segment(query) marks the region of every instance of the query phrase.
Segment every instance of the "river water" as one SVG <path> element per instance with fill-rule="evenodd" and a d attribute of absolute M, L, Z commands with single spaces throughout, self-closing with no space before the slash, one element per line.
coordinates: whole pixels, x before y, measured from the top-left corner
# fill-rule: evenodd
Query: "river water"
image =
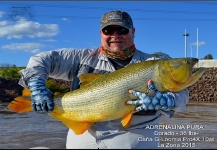
<path fill-rule="evenodd" d="M 176 114 L 171 118 L 162 117 L 161 126 L 156 126 L 161 130 L 155 134 L 161 135 L 161 139 L 150 139 L 153 140 L 160 140 L 159 148 L 166 149 L 210 149 L 217 148 L 217 103 L 191 102 L 189 102 L 187 106 L 187 110 L 184 112 Z M 0 105 L 0 149 L 27 149 L 35 147 L 47 147 L 53 149 L 65 149 L 66 138 L 68 129 L 63 125 L 59 122 L 45 114 L 41 114 L 33 112 L 29 113 L 18 114 L 11 111 L 5 107 L 9 104 L 1 102 Z M 150 140 L 149 138 L 144 140 Z"/>

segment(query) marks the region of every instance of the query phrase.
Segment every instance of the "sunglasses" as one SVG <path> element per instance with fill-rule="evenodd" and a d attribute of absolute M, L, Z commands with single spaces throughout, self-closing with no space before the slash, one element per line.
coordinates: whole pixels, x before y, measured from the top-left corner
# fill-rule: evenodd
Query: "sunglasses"
<path fill-rule="evenodd" d="M 122 27 L 108 27 L 110 26 L 103 28 L 102 31 L 104 35 L 113 35 L 115 31 L 120 35 L 125 35 L 129 33 L 129 29 Z"/>

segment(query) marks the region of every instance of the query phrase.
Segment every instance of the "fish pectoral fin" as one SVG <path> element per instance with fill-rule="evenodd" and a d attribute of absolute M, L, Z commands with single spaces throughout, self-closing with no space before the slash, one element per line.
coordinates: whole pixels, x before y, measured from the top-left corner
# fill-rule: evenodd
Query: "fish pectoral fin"
<path fill-rule="evenodd" d="M 55 106 L 53 111 L 49 113 L 50 116 L 61 122 L 63 123 L 61 124 L 63 124 L 74 131 L 74 133 L 78 135 L 83 133 L 89 128 L 91 124 L 90 122 L 86 122 L 84 121 L 82 122 L 74 121 L 70 119 L 70 115 L 64 112 L 63 110 L 56 107 Z"/>
<path fill-rule="evenodd" d="M 102 76 L 103 76 L 103 74 L 89 73 L 88 74 L 84 74 L 77 77 L 80 79 L 81 83 L 81 87 L 86 85 L 98 78 Z"/>
<path fill-rule="evenodd" d="M 10 103 L 9 104 L 7 107 L 9 109 L 19 113 L 29 112 L 32 111 L 31 102 L 31 100 L 29 100 L 23 97 L 19 96 L 20 97 L 17 97 Z"/>
<path fill-rule="evenodd" d="M 123 127 L 126 129 L 130 126 L 132 119 L 133 111 L 130 112 L 124 116 L 121 122 Z"/>

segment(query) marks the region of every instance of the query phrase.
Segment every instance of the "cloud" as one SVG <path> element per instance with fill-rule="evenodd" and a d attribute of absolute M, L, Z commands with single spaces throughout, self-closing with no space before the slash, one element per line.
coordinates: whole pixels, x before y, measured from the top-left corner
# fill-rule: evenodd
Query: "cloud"
<path fill-rule="evenodd" d="M 45 47 L 44 46 L 43 44 L 37 43 L 13 43 L 8 45 L 4 45 L 0 48 L 7 50 L 14 51 L 22 51 L 32 53 L 37 53 L 41 51 L 41 48 Z"/>
<path fill-rule="evenodd" d="M 5 12 L 0 11 L 0 18 L 2 18 L 5 13 Z"/>
<path fill-rule="evenodd" d="M 51 39 L 47 39 L 42 41 L 49 42 L 56 42 L 58 40 Z"/>
<path fill-rule="evenodd" d="M 198 42 L 198 46 L 201 46 L 206 44 L 206 42 Z M 197 42 L 193 43 L 189 44 L 192 46 L 197 46 Z"/>
<path fill-rule="evenodd" d="M 0 24 L 0 37 L 7 37 L 8 39 L 15 38 L 20 39 L 25 36 L 32 38 L 33 38 L 51 37 L 57 35 L 59 32 L 59 26 L 56 24 L 41 24 L 37 22 L 30 21 L 24 20 L 20 21 L 18 21 L 13 24 L 9 24 L 9 22 L 1 21 Z"/>
<path fill-rule="evenodd" d="M 61 20 L 69 22 L 72 22 L 67 18 L 61 18 Z"/>
<path fill-rule="evenodd" d="M 8 24 L 8 21 L 0 21 L 0 27 L 4 26 Z"/>

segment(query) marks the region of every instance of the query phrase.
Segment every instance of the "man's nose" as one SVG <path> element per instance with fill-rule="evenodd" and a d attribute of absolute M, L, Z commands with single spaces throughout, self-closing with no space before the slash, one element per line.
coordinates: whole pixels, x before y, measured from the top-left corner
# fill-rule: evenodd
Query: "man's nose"
<path fill-rule="evenodd" d="M 111 35 L 114 36 L 120 36 L 120 33 L 119 35 L 117 31 L 113 31 L 115 32 Z"/>

